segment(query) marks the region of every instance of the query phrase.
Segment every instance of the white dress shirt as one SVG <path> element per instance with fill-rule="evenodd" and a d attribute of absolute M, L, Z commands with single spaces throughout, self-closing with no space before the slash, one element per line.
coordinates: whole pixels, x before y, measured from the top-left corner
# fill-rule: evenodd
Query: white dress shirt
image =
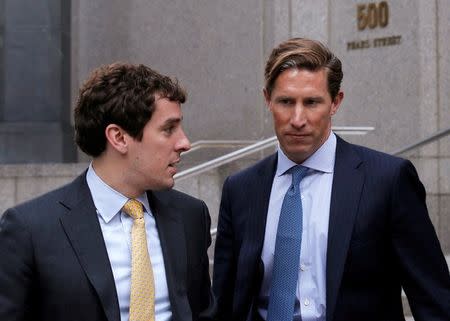
<path fill-rule="evenodd" d="M 121 321 L 128 321 L 129 317 L 130 291 L 131 281 L 131 231 L 133 219 L 121 210 L 128 198 L 107 185 L 95 172 L 91 164 L 87 172 L 86 178 L 96 209 L 112 270 L 115 282 L 120 311 Z M 151 211 L 146 193 L 136 198 L 143 204 L 147 241 L 154 276 L 155 292 L 155 321 L 165 321 L 170 320 L 172 315 L 163 258 L 162 250 L 156 225 L 155 219 Z"/>
<path fill-rule="evenodd" d="M 309 169 L 307 174 L 300 183 L 303 212 L 303 229 L 298 280 L 295 308 L 295 315 L 294 320 L 299 320 L 299 313 L 302 321 L 325 321 L 326 317 L 326 260 L 330 203 L 336 148 L 336 135 L 332 132 L 327 140 L 317 151 L 301 164 Z M 264 264 L 264 275 L 259 297 L 258 312 L 266 320 L 271 280 L 278 223 L 282 204 L 285 194 L 291 184 L 292 176 L 284 173 L 297 163 L 292 162 L 278 147 L 278 162 L 270 196 L 264 242 L 261 257 Z"/>

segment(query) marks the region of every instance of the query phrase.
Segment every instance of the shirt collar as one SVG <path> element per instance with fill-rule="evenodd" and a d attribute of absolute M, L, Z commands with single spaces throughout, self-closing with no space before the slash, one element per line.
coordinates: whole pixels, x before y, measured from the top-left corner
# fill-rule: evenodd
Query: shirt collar
<path fill-rule="evenodd" d="M 116 214 L 118 214 L 128 200 L 128 198 L 105 183 L 96 173 L 91 163 L 89 166 L 86 176 L 87 183 L 89 187 L 94 203 L 98 213 L 106 223 L 110 222 Z M 151 213 L 148 200 L 146 193 L 144 193 L 135 199 L 139 201 L 144 205 L 144 212 Z"/>
<path fill-rule="evenodd" d="M 318 150 L 302 163 L 301 165 L 317 171 L 328 173 L 333 173 L 334 169 L 335 158 L 336 150 L 336 146 L 337 140 L 335 135 L 332 131 L 329 136 L 325 142 L 320 146 Z M 279 176 L 283 175 L 289 169 L 297 164 L 288 158 L 279 146 L 277 150 L 278 155 L 278 159 L 276 175 Z"/>

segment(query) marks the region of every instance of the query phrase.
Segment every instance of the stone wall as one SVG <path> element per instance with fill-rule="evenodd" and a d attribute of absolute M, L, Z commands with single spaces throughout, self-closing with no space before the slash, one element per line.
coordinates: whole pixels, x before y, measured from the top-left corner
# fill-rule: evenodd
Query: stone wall
<path fill-rule="evenodd" d="M 16 165 L 0 165 L 0 213 L 2 213 L 8 208 L 45 193 L 51 190 L 61 186 L 71 181 L 87 167 L 87 164 L 82 163 L 70 164 L 38 164 Z"/>
<path fill-rule="evenodd" d="M 77 155 L 73 140 L 70 119 L 70 66 L 71 62 L 70 1 L 42 0 L 38 1 L 20 0 L 1 0 L 0 5 L 0 163 L 22 163 L 73 162 L 77 160 Z"/>

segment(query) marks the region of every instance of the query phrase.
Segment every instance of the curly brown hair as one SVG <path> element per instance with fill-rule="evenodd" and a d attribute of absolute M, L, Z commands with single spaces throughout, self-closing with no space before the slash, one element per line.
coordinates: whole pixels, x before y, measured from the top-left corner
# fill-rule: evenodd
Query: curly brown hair
<path fill-rule="evenodd" d="M 161 97 L 183 104 L 186 99 L 186 92 L 179 84 L 177 80 L 160 74 L 145 65 L 135 65 L 117 62 L 109 65 L 102 66 L 94 70 L 81 88 L 74 113 L 75 131 L 76 142 L 82 151 L 91 156 L 96 157 L 102 154 L 106 147 L 105 129 L 110 124 L 115 124 L 121 127 L 130 135 L 140 141 L 142 137 L 144 127 L 151 118 L 155 107 L 155 96 Z"/>
<path fill-rule="evenodd" d="M 318 41 L 302 38 L 292 38 L 280 44 L 278 47 L 274 48 L 266 64 L 265 71 L 265 88 L 270 97 L 276 80 L 283 71 L 294 68 L 315 71 L 324 68 L 327 70 L 327 78 L 328 90 L 333 101 L 339 92 L 343 76 L 342 66 L 341 62 L 328 48 Z"/>

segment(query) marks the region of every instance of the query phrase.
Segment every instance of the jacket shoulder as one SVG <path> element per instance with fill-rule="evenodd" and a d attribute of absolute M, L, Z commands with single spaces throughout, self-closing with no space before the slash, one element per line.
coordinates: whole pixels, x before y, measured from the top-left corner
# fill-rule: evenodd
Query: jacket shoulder
<path fill-rule="evenodd" d="M 385 166 L 392 167 L 396 167 L 406 163 L 410 163 L 410 161 L 400 157 L 383 152 L 377 150 L 362 146 L 353 144 L 349 144 L 354 150 L 361 158 L 365 162 L 371 164 L 376 164 L 381 167 Z"/>
<path fill-rule="evenodd" d="M 350 143 L 337 136 L 337 141 L 336 158 L 342 158 L 349 159 L 348 156 L 352 154 L 357 156 L 357 158 L 367 164 L 372 164 L 384 167 L 385 166 L 399 166 L 405 163 L 409 163 L 411 162 L 403 158 L 363 146 Z"/>

